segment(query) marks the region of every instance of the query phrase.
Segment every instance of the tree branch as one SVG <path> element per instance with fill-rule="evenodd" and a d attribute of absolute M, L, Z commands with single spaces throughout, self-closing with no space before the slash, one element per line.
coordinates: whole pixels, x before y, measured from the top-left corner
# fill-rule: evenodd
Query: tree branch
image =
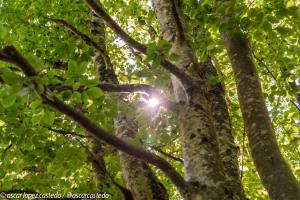
<path fill-rule="evenodd" d="M 51 94 L 47 88 L 43 91 L 41 91 L 35 88 L 35 89 L 42 101 L 58 111 L 64 114 L 76 122 L 99 141 L 104 142 L 114 147 L 119 150 L 124 152 L 136 158 L 152 164 L 162 170 L 165 174 L 174 184 L 182 195 L 186 196 L 188 185 L 183 178 L 167 161 L 156 155 L 132 145 L 127 143 L 111 134 L 100 127 L 84 115 Z M 38 75 L 37 74 L 34 69 L 16 49 L 12 46 L 8 46 L 0 51 L 0 60 L 14 64 L 20 68 L 28 78 Z M 38 83 L 33 82 L 34 86 Z"/>
<path fill-rule="evenodd" d="M 6 155 L 6 154 L 10 149 L 13 145 L 13 143 L 11 143 L 3 150 L 1 158 L 2 158 L 2 161 Z"/>
<path fill-rule="evenodd" d="M 106 23 L 115 33 L 117 35 L 125 42 L 130 46 L 144 54 L 147 54 L 147 47 L 134 39 L 129 35 L 113 20 L 111 16 L 107 14 L 100 3 L 100 2 L 93 0 L 86 0 L 87 3 L 91 10 L 97 15 L 103 19 Z M 170 72 L 176 76 L 184 85 L 189 86 L 193 85 L 193 83 L 192 78 L 188 76 L 185 72 L 170 62 L 166 60 L 162 60 L 161 63 L 162 67 L 163 67 Z"/>
<path fill-rule="evenodd" d="M 169 158 L 179 162 L 183 164 L 185 162 L 180 158 L 176 157 L 170 154 L 165 152 L 159 148 L 154 146 L 150 146 L 150 148 L 158 152 L 159 153 L 160 153 L 165 156 Z"/>
<path fill-rule="evenodd" d="M 154 87 L 150 85 L 144 84 L 116 84 L 104 83 L 100 83 L 95 86 L 106 92 L 111 92 L 128 93 L 139 92 L 146 93 L 150 96 L 155 96 L 155 97 L 160 99 L 160 105 L 174 112 L 176 112 L 182 104 L 176 103 L 170 100 L 162 93 Z M 55 90 L 60 91 L 69 90 L 73 90 L 73 87 L 70 85 L 52 85 L 48 87 L 51 91 Z M 89 88 L 81 84 L 77 91 L 81 92 L 85 91 Z"/>
<path fill-rule="evenodd" d="M 123 92 L 125 93 L 142 92 L 149 94 L 156 94 L 160 93 L 157 89 L 150 85 L 144 84 L 118 84 L 104 83 L 100 83 L 95 86 L 106 92 L 117 92 L 121 93 Z M 60 84 L 56 85 L 49 85 L 49 89 L 54 90 L 60 91 L 69 90 L 73 90 L 73 87 L 70 85 L 63 85 Z M 80 85 L 82 86 L 79 86 L 77 91 L 82 92 L 87 90 L 89 88 L 88 87 L 84 85 Z"/>
<path fill-rule="evenodd" d="M 86 0 L 87 3 L 91 10 L 97 15 L 102 18 L 113 31 L 121 38 L 130 46 L 131 46 L 137 50 L 145 54 L 147 53 L 147 47 L 137 41 L 130 36 L 113 20 L 111 16 L 106 13 L 99 1 L 91 0 Z"/>
<path fill-rule="evenodd" d="M 98 51 L 103 53 L 102 47 L 101 49 L 94 40 L 87 35 L 78 30 L 78 29 L 66 21 L 61 19 L 52 18 L 47 16 L 44 16 L 44 18 L 52 22 L 59 24 L 63 26 L 73 34 L 78 37 L 82 40 L 88 45 L 92 47 Z"/>
<path fill-rule="evenodd" d="M 95 86 L 106 92 L 111 92 L 128 93 L 139 92 L 146 93 L 150 96 L 155 96 L 155 97 L 160 99 L 160 106 L 164 107 L 168 109 L 173 112 L 177 112 L 177 110 L 183 105 L 170 100 L 162 93 L 157 89 L 154 87 L 150 85 L 144 84 L 117 84 L 103 83 L 99 83 Z M 57 84 L 55 85 L 49 85 L 46 87 L 52 91 L 54 91 L 55 90 L 59 92 L 66 90 L 74 90 L 72 86 L 68 85 Z M 82 85 L 78 87 L 77 91 L 80 92 L 87 91 L 88 87 L 84 85 Z M 16 71 L 20 71 L 20 69 L 18 68 L 12 68 Z M 63 78 L 58 76 L 56 76 L 58 79 L 63 80 Z M 4 81 L 3 81 L 0 76 L 0 83 L 4 83 Z M 25 85 L 23 86 L 27 86 L 29 85 Z"/>
<path fill-rule="evenodd" d="M 122 38 L 126 43 L 144 54 L 147 54 L 147 47 L 136 41 L 132 38 L 124 31 L 120 28 L 116 22 L 103 10 L 103 11 L 107 17 L 105 17 L 109 22 L 114 28 L 112 28 L 120 38 Z M 88 45 L 94 48 L 98 51 L 104 54 L 103 50 L 99 47 L 95 41 L 85 34 L 81 32 L 76 28 L 67 22 L 65 20 L 52 18 L 46 16 L 43 18 L 48 19 L 48 20 L 62 25 L 69 30 L 75 35 L 81 39 Z M 161 65 L 167 70 L 173 74 L 186 85 L 191 85 L 192 79 L 183 71 L 170 62 L 166 60 L 162 60 Z"/>
<path fill-rule="evenodd" d="M 0 52 L 0 60 L 13 64 L 14 64 L 21 69 L 22 72 L 28 77 L 32 77 L 37 75 L 36 71 L 35 70 L 31 64 L 16 50 L 14 46 L 5 46 Z"/>
<path fill-rule="evenodd" d="M 144 92 L 150 94 L 156 94 L 160 93 L 157 89 L 150 85 L 144 84 L 113 84 L 101 83 L 97 85 L 100 88 L 104 91 L 113 92 L 130 92 L 128 93 L 136 92 L 141 91 L 139 92 Z"/>
<path fill-rule="evenodd" d="M 110 179 L 109 180 L 121 191 L 123 195 L 125 200 L 133 200 L 132 197 L 131 192 L 127 189 L 121 185 L 116 182 L 111 175 L 107 174 L 106 173 L 105 177 Z M 99 161 L 98 156 L 91 151 L 86 145 L 81 142 L 79 138 L 76 137 L 75 139 L 81 146 L 81 147 L 85 149 L 89 156 L 91 156 L 95 162 L 94 162 L 97 166 L 97 168 L 101 168 L 102 167 L 101 165 L 103 164 L 99 163 Z M 86 136 L 81 135 L 71 131 L 60 130 L 48 128 L 50 130 L 54 132 L 56 132 L 63 135 L 63 136 L 67 137 L 67 135 L 71 135 L 81 137 L 81 138 Z"/>
<path fill-rule="evenodd" d="M 61 19 L 52 18 L 50 17 L 44 16 L 44 18 L 55 23 L 61 24 L 63 26 L 72 33 L 76 36 L 83 40 L 85 43 L 93 48 L 98 52 L 99 52 L 107 66 L 112 65 L 110 60 L 108 57 L 106 51 L 105 53 L 105 48 L 101 46 L 91 38 L 77 29 L 77 28 L 73 26 L 66 21 Z"/>
<path fill-rule="evenodd" d="M 47 128 L 49 129 L 48 130 L 58 133 L 65 136 L 69 135 L 74 136 L 75 136 L 82 138 L 86 138 L 91 136 L 88 136 L 82 135 L 72 131 L 68 131 L 60 129 Z"/>

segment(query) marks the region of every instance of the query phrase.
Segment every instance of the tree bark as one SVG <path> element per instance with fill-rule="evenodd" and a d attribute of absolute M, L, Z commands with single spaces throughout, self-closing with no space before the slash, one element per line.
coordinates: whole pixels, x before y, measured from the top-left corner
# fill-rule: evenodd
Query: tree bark
<path fill-rule="evenodd" d="M 180 60 L 173 63 L 178 67 L 185 71 L 199 83 L 192 88 L 187 88 L 176 78 L 172 75 L 172 82 L 175 95 L 178 101 L 182 101 L 186 104 L 184 109 L 178 113 L 178 120 L 182 134 L 182 141 L 184 157 L 185 176 L 188 182 L 198 186 L 198 188 L 191 193 L 191 199 L 245 199 L 243 189 L 239 177 L 236 153 L 235 149 L 226 105 L 224 100 L 223 93 L 217 86 L 211 87 L 204 85 L 205 73 L 212 73 L 210 67 L 213 67 L 210 61 L 205 66 L 197 62 L 194 50 L 192 48 L 185 26 L 179 1 L 175 0 L 154 0 L 154 6 L 157 18 L 159 22 L 163 38 L 172 44 L 171 52 L 181 56 Z M 225 177 L 218 146 L 222 148 L 222 159 L 228 173 Z M 217 104 L 213 108 L 213 116 L 211 116 L 211 109 L 208 100 L 211 100 Z M 228 183 L 226 177 L 229 177 L 234 183 L 229 186 L 224 185 Z M 220 135 L 220 141 L 218 145 L 217 135 Z M 220 126 L 216 131 L 214 125 Z M 216 121 L 215 125 L 211 120 Z"/>
<path fill-rule="evenodd" d="M 129 189 L 134 200 L 164 200 L 169 199 L 165 188 L 157 179 L 149 166 L 144 162 L 136 159 L 123 152 L 119 152 L 120 156 L 122 170 L 124 179 L 128 189 Z M 105 30 L 104 23 L 102 19 L 93 13 L 91 24 L 92 32 L 94 35 L 98 36 L 98 43 L 102 50 L 101 52 L 97 52 L 93 59 L 94 63 L 94 67 L 98 76 L 100 82 L 117 84 L 119 83 L 111 62 L 109 57 L 106 51 L 106 47 Z M 138 130 L 132 130 L 134 123 L 127 121 L 125 115 L 120 115 L 116 121 L 115 125 L 116 133 L 122 139 L 126 141 L 130 141 L 130 137 L 125 134 L 136 134 Z M 93 150 L 101 150 L 101 145 L 98 141 L 94 141 L 95 143 Z M 102 162 L 103 158 L 101 158 L 97 163 Z"/>
<path fill-rule="evenodd" d="M 109 56 L 106 49 L 106 48 L 105 26 L 103 20 L 99 17 L 93 12 L 92 14 L 91 25 L 91 33 L 97 37 L 97 41 L 98 47 L 101 49 L 95 51 L 95 55 L 93 59 L 94 67 L 100 83 L 107 83 L 118 84 L 118 80 L 114 70 Z"/>
<path fill-rule="evenodd" d="M 105 161 L 103 157 L 103 150 L 102 146 L 99 141 L 94 140 L 96 139 L 91 139 L 91 141 L 90 141 L 92 144 L 91 152 L 86 152 L 89 154 L 88 157 L 89 160 L 92 164 L 93 171 L 96 183 L 97 189 L 102 192 L 105 191 L 106 188 L 110 187 L 110 182 L 108 178 L 106 168 Z"/>
<path fill-rule="evenodd" d="M 228 185 L 233 192 L 234 195 L 236 196 L 235 199 L 246 199 L 242 183 L 240 177 L 240 173 L 238 161 L 238 149 L 234 141 L 233 133 L 232 129 L 231 122 L 225 97 L 225 90 L 223 84 L 220 82 L 214 84 L 208 85 L 208 93 L 209 101 L 211 105 L 211 112 L 214 126 L 217 136 L 220 154 L 221 158 L 224 168 L 225 174 L 228 179 Z M 205 77 L 211 76 L 218 77 L 217 71 L 210 57 L 208 57 L 205 63 L 202 64 Z"/>
<path fill-rule="evenodd" d="M 134 200 L 167 200 L 168 196 L 167 192 L 164 186 L 159 181 L 155 176 L 150 168 L 146 163 L 131 156 L 123 152 L 119 152 L 120 160 L 122 168 L 122 174 L 128 188 L 131 190 Z M 134 136 L 137 134 L 138 130 L 137 124 L 135 120 L 128 120 L 124 114 L 119 114 L 119 115 L 115 122 L 116 135 L 123 140 L 131 143 L 133 139 L 134 141 Z"/>
<path fill-rule="evenodd" d="M 99 47 L 102 47 L 102 52 L 96 51 L 93 60 L 94 67 L 100 81 L 111 82 L 112 77 L 116 77 L 115 75 L 111 77 L 111 73 L 107 73 L 106 66 L 107 60 L 105 56 L 104 58 L 103 52 L 106 52 L 105 32 L 104 25 L 103 21 L 92 13 L 91 24 L 91 30 L 92 34 L 96 36 L 98 40 Z M 89 156 L 89 160 L 91 161 L 93 169 L 96 179 L 97 187 L 100 191 L 110 186 L 110 182 L 108 179 L 105 161 L 103 155 L 103 145 L 99 141 L 94 138 L 90 138 L 91 148 L 91 152 Z M 101 70 L 105 72 L 101 74 Z"/>
<path fill-rule="evenodd" d="M 231 31 L 224 31 L 222 34 L 232 66 L 237 86 L 237 90 L 241 109 L 250 146 L 251 154 L 261 179 L 272 200 L 291 200 L 300 199 L 300 190 L 299 185 L 290 168 L 283 158 L 278 147 L 275 135 L 262 92 L 258 73 L 255 66 L 249 46 L 248 41 L 244 35 L 237 29 L 235 32 Z"/>

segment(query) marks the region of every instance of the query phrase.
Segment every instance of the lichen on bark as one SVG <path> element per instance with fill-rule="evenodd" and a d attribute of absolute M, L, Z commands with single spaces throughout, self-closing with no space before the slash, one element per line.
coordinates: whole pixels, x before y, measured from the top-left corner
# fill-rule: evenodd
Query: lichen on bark
<path fill-rule="evenodd" d="M 126 184 L 127 188 L 129 188 L 132 193 L 134 200 L 168 200 L 168 195 L 166 190 L 162 183 L 157 179 L 150 167 L 146 163 L 131 156 L 123 152 L 119 152 L 121 167 L 122 165 L 122 172 L 123 178 Z M 138 128 L 137 124 L 135 120 L 128 120 L 124 113 L 120 113 L 114 124 L 115 128 L 116 135 L 123 140 L 131 143 L 133 139 L 134 141 L 134 137 L 138 132 Z"/>

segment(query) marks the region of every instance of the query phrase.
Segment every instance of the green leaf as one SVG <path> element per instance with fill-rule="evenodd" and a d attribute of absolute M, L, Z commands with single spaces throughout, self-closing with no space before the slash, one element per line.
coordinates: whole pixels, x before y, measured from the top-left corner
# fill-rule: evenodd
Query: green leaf
<path fill-rule="evenodd" d="M 65 91 L 62 93 L 62 96 L 63 100 L 69 100 L 72 96 L 72 92 L 69 90 Z"/>
<path fill-rule="evenodd" d="M 91 87 L 93 88 L 89 88 L 87 91 L 87 95 L 92 99 L 97 99 L 103 96 L 104 96 L 104 94 L 102 90 L 100 88 L 96 87 Z"/>
<path fill-rule="evenodd" d="M 77 69 L 77 64 L 74 60 L 70 60 L 68 63 L 68 73 L 70 73 L 72 75 L 76 75 Z"/>
<path fill-rule="evenodd" d="M 156 67 L 160 66 L 161 60 L 160 56 L 155 56 L 154 60 L 153 58 L 152 67 L 154 68 L 158 68 Z"/>
<path fill-rule="evenodd" d="M 16 84 L 18 81 L 19 76 L 15 73 L 9 70 L 5 70 L 5 71 L 1 76 L 5 83 L 12 85 Z"/>
<path fill-rule="evenodd" d="M 159 41 L 159 42 L 156 49 L 162 53 L 162 54 L 166 55 L 170 50 L 172 46 L 170 43 L 165 40 L 163 40 Z"/>
<path fill-rule="evenodd" d="M 270 22 L 266 21 L 264 21 L 264 23 L 262 25 L 263 29 L 267 32 L 272 32 L 273 31 L 272 24 Z"/>
<path fill-rule="evenodd" d="M 41 105 L 42 105 L 42 102 L 41 101 L 37 99 L 38 100 L 33 101 L 30 105 L 30 106 L 33 110 L 37 108 Z"/>
<path fill-rule="evenodd" d="M 73 93 L 73 98 L 77 101 L 79 101 L 77 102 L 81 101 L 81 93 L 80 93 L 76 91 Z"/>
<path fill-rule="evenodd" d="M 81 99 L 84 103 L 88 103 L 89 96 L 88 95 L 86 91 L 81 94 Z"/>
<path fill-rule="evenodd" d="M 32 120 L 31 120 L 34 125 L 40 124 L 40 122 L 41 122 L 43 118 L 45 113 L 44 114 L 44 110 L 40 111 L 40 112 L 35 114 L 32 116 Z"/>
<path fill-rule="evenodd" d="M 147 55 L 145 59 L 144 58 L 144 62 L 148 62 L 152 61 L 154 66 L 155 66 L 159 65 L 156 63 L 160 63 L 163 58 L 166 57 L 167 57 L 168 53 L 170 50 L 172 46 L 170 43 L 164 40 L 162 40 L 157 43 L 157 44 L 154 43 L 149 45 L 149 46 L 147 49 Z"/>
<path fill-rule="evenodd" d="M 2 97 L 1 102 L 2 105 L 6 108 L 10 107 L 15 103 L 16 99 L 16 94 L 12 94 L 7 96 Z"/>
<path fill-rule="evenodd" d="M 68 73 L 72 76 L 77 77 L 82 76 L 83 72 L 84 73 L 87 66 L 87 63 L 85 62 L 80 63 L 80 64 L 73 60 L 70 60 L 68 63 Z"/>
<path fill-rule="evenodd" d="M 291 29 L 284 27 L 277 27 L 276 29 L 280 34 L 285 35 L 289 33 L 290 31 L 291 33 Z"/>
<path fill-rule="evenodd" d="M 56 113 L 52 112 L 49 111 L 48 113 L 47 111 L 43 117 L 43 120 L 46 125 L 52 126 L 54 122 L 55 118 L 55 114 Z"/>

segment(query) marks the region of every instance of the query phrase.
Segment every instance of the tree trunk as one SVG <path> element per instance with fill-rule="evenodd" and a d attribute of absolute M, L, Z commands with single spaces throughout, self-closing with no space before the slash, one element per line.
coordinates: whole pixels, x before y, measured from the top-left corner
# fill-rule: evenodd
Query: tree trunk
<path fill-rule="evenodd" d="M 108 177 L 107 174 L 105 161 L 103 155 L 103 149 L 102 145 L 99 141 L 94 138 L 90 138 L 91 148 L 91 152 L 88 152 L 89 156 L 89 160 L 91 161 L 93 170 L 94 173 L 97 186 L 98 187 L 96 188 L 102 192 L 106 189 L 104 188 L 110 187 L 111 182 Z M 98 42 L 99 42 L 103 48 L 103 51 L 105 51 L 105 39 L 104 24 L 101 19 L 100 19 L 96 16 L 93 13 L 91 20 L 91 32 L 98 37 Z M 103 57 L 99 52 L 95 52 L 96 55 L 95 55 L 93 59 L 95 70 L 96 68 L 96 73 L 99 74 L 100 69 L 106 66 L 105 63 L 105 59 L 103 59 Z M 102 74 L 98 76 L 99 80 L 106 79 L 108 78 Z"/>
<path fill-rule="evenodd" d="M 168 196 L 165 187 L 159 182 L 150 168 L 145 162 L 136 159 L 131 156 L 127 155 L 126 153 L 120 152 L 120 157 L 122 170 L 124 179 L 127 186 L 130 191 L 132 196 L 134 200 L 164 200 L 168 199 Z M 118 84 L 118 80 L 113 68 L 109 57 L 106 51 L 105 29 L 103 20 L 94 14 L 93 15 L 91 23 L 92 27 L 92 33 L 98 37 L 98 42 L 100 47 L 104 47 L 100 50 L 103 52 L 96 52 L 94 59 L 94 67 L 98 76 L 100 82 Z M 130 141 L 130 137 L 126 136 L 126 133 L 133 134 L 137 134 L 137 128 L 134 133 L 131 128 L 133 123 L 127 121 L 125 115 L 120 115 L 115 123 L 116 127 L 116 134 L 121 136 L 121 138 L 126 141 Z M 95 140 L 94 142 L 95 146 L 94 146 L 93 150 L 97 150 L 101 149 L 101 144 Z M 98 163 L 104 161 L 102 157 L 99 157 Z M 99 166 L 92 165 L 96 167 L 95 171 L 100 171 Z M 98 175 L 99 178 L 103 178 L 102 177 Z M 103 165 L 105 166 L 105 162 Z"/>
<path fill-rule="evenodd" d="M 100 52 L 96 50 L 93 60 L 94 67 L 98 78 L 100 82 L 110 83 L 114 84 L 118 84 L 118 80 L 112 65 L 109 57 L 106 51 L 106 47 L 105 26 L 103 20 L 97 16 L 92 12 L 91 27 L 91 32 L 97 37 L 99 46 L 102 47 Z M 91 139 L 92 147 L 92 151 L 90 157 L 98 188 L 102 190 L 106 187 L 110 187 L 111 182 L 115 186 L 122 192 L 124 200 L 131 200 L 133 199 L 131 191 L 128 190 L 119 184 L 109 177 L 106 170 L 106 166 L 103 154 L 104 154 L 103 149 L 103 145 L 97 139 L 93 138 Z"/>
<path fill-rule="evenodd" d="M 119 152 L 122 169 L 122 174 L 127 186 L 132 193 L 134 200 L 167 200 L 168 198 L 167 192 L 164 186 L 159 181 L 155 176 L 150 168 L 146 163 L 131 156 L 123 152 Z M 118 118 L 115 121 L 115 126 L 116 132 L 116 136 L 127 142 L 132 142 L 134 138 L 138 131 L 137 123 L 133 120 L 128 120 L 124 114 L 119 114 Z"/>
<path fill-rule="evenodd" d="M 101 143 L 94 139 L 91 139 L 91 143 L 92 143 L 91 147 L 91 152 L 87 152 L 89 161 L 92 163 L 93 172 L 95 177 L 96 184 L 99 191 L 104 192 L 109 186 L 110 188 L 110 182 L 108 178 L 106 168 L 105 161 L 103 157 L 103 149 Z"/>
<path fill-rule="evenodd" d="M 228 179 L 228 185 L 233 192 L 234 195 L 236 195 L 235 199 L 246 199 L 242 183 L 240 177 L 240 173 L 237 154 L 239 150 L 235 144 L 233 135 L 232 130 L 231 122 L 225 98 L 225 92 L 223 84 L 220 82 L 214 84 L 208 85 L 208 91 L 209 101 L 211 105 L 211 110 L 213 121 L 214 126 L 217 136 L 220 154 L 224 168 L 225 174 Z M 211 76 L 218 77 L 217 71 L 209 56 L 206 61 L 203 65 L 204 76 L 206 77 Z"/>
<path fill-rule="evenodd" d="M 291 200 L 300 199 L 300 189 L 296 179 L 288 165 L 284 160 L 277 144 L 275 135 L 262 92 L 259 78 L 246 37 L 240 32 L 232 32 L 228 31 L 222 33 L 223 39 L 226 46 L 229 57 L 230 58 L 236 81 L 239 100 L 244 121 L 246 130 L 249 140 L 251 152 L 252 156 L 261 179 L 272 200 Z"/>
<path fill-rule="evenodd" d="M 172 76 L 172 81 L 175 95 L 178 101 L 184 101 L 186 105 L 184 110 L 181 110 L 178 114 L 178 119 L 182 135 L 182 141 L 184 157 L 185 175 L 187 180 L 198 188 L 191 193 L 191 199 L 245 199 L 239 176 L 235 146 L 234 145 L 228 114 L 222 91 L 217 86 L 213 87 L 205 86 L 204 83 L 205 74 L 201 73 L 202 70 L 211 71 L 211 69 L 205 69 L 204 66 L 198 63 L 187 34 L 180 7 L 178 1 L 172 0 L 153 0 L 154 4 L 156 15 L 161 27 L 163 38 L 172 44 L 171 52 L 180 55 L 181 59 L 174 63 L 178 67 L 185 70 L 190 76 L 200 83 L 192 88 L 188 88 L 182 85 L 178 79 Z M 226 176 L 230 178 L 235 183 L 225 186 L 228 182 L 224 174 L 223 168 L 219 152 L 217 135 L 220 135 L 220 146 L 223 158 L 222 160 L 227 168 L 226 171 Z M 213 107 L 213 117 L 211 116 L 210 107 L 208 100 L 211 100 L 218 104 Z M 215 125 L 221 126 L 215 131 L 212 120 L 216 120 Z M 213 67 L 210 61 L 206 67 Z"/>
<path fill-rule="evenodd" d="M 99 80 L 99 82 L 118 84 L 118 80 L 114 70 L 109 56 L 108 55 L 106 48 L 106 47 L 105 26 L 103 20 L 93 13 L 92 15 L 91 26 L 91 31 L 93 35 L 97 36 L 97 42 L 99 47 L 101 47 L 101 53 L 100 51 L 96 51 L 93 59 L 94 65 L 95 70 Z"/>

